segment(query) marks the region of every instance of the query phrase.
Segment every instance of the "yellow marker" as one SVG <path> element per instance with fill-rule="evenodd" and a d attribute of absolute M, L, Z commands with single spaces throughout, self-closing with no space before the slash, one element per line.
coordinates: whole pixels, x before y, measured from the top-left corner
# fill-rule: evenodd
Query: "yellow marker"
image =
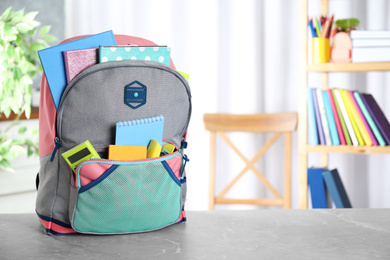
<path fill-rule="evenodd" d="M 162 152 L 166 154 L 170 154 L 174 152 L 175 148 L 176 147 L 172 144 L 165 144 L 162 150 Z"/>
<path fill-rule="evenodd" d="M 161 152 L 161 146 L 156 140 L 152 139 L 149 144 L 148 146 L 147 153 L 147 158 L 156 158 L 160 156 Z"/>

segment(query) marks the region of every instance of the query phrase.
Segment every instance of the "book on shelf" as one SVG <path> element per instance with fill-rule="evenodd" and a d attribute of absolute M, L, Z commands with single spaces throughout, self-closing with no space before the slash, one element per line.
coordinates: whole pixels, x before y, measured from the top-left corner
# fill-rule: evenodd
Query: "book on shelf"
<path fill-rule="evenodd" d="M 323 130 L 325 138 L 325 145 L 332 145 L 332 141 L 331 140 L 329 127 L 328 122 L 326 115 L 324 101 L 323 102 L 322 92 L 320 89 L 316 89 L 317 99 L 321 120 Z"/>
<path fill-rule="evenodd" d="M 335 208 L 352 208 L 350 201 L 345 188 L 342 181 L 337 169 L 329 170 L 325 168 L 312 168 L 307 169 L 308 179 L 308 183 L 312 205 L 312 208 L 327 208 L 331 201 L 333 201 Z M 328 193 L 331 196 L 328 199 Z"/>
<path fill-rule="evenodd" d="M 325 183 L 326 189 L 329 193 L 333 201 L 336 208 L 352 208 L 350 201 L 339 174 L 337 169 L 332 169 L 334 170 L 326 170 L 322 171 L 322 176 Z"/>
<path fill-rule="evenodd" d="M 368 110 L 373 118 L 376 125 L 380 130 L 380 131 L 384 138 L 388 146 L 390 143 L 390 125 L 385 115 L 379 106 L 374 98 L 371 94 L 361 93 L 361 97 Z"/>
<path fill-rule="evenodd" d="M 334 119 L 339 139 L 341 145 L 346 145 L 346 142 L 339 116 L 337 108 L 336 109 L 336 105 L 331 88 L 326 91 L 328 92 L 328 96 Z"/>
<path fill-rule="evenodd" d="M 376 139 L 380 146 L 385 146 L 386 144 L 386 143 L 383 137 L 373 119 L 373 118 L 367 108 L 361 97 L 361 94 L 357 92 L 354 92 L 354 95 L 365 117 L 368 123 L 374 134 Z"/>
<path fill-rule="evenodd" d="M 322 91 L 322 94 L 325 108 L 326 116 L 328 122 L 331 139 L 333 145 L 340 145 L 340 141 L 339 136 L 337 130 L 336 123 L 333 114 L 329 98 L 328 93 L 327 91 Z"/>
<path fill-rule="evenodd" d="M 325 145 L 325 138 L 323 128 L 322 126 L 320 113 L 317 98 L 316 89 L 314 88 L 312 88 L 312 92 L 314 107 L 316 121 L 320 144 L 323 145 Z"/>
<path fill-rule="evenodd" d="M 358 143 L 358 145 L 364 145 L 364 141 L 360 131 L 356 122 L 356 120 L 353 114 L 352 108 L 352 104 L 349 98 L 349 94 L 346 90 L 340 89 L 340 93 L 346 109 L 349 119 L 351 122 L 352 127 L 357 139 Z"/>
<path fill-rule="evenodd" d="M 390 124 L 385 115 L 375 100 L 372 95 L 348 90 L 334 88 L 323 91 L 313 88 L 308 88 L 308 134 L 309 138 L 308 141 L 311 145 L 339 145 L 384 146 L 390 144 Z M 331 142 L 326 144 L 324 131 L 327 129 L 330 136 Z M 321 113 L 320 104 L 321 100 L 323 103 L 325 114 Z M 319 91 L 322 95 L 317 95 Z"/>
<path fill-rule="evenodd" d="M 353 39 L 352 42 L 352 46 L 353 48 L 360 47 L 390 47 L 390 38 L 380 38 L 378 39 L 372 38 L 368 39 Z"/>
<path fill-rule="evenodd" d="M 307 100 L 308 120 L 308 127 L 309 139 L 309 143 L 312 145 L 318 145 L 319 143 L 318 133 L 317 129 L 317 125 L 316 121 L 314 108 L 313 93 L 311 88 L 307 88 Z"/>
<path fill-rule="evenodd" d="M 356 126 L 361 137 L 361 142 L 359 142 L 359 144 L 368 146 L 372 146 L 373 143 L 369 134 L 363 122 L 363 119 L 359 113 L 357 108 L 351 97 L 351 93 L 347 90 L 343 90 L 346 99 L 354 121 L 355 121 Z"/>
<path fill-rule="evenodd" d="M 361 62 L 386 62 L 390 61 L 390 47 L 361 47 L 359 48 L 354 48 L 353 47 L 351 56 L 352 58 L 352 62 L 358 63 Z"/>
<path fill-rule="evenodd" d="M 322 174 L 323 169 L 321 168 L 309 168 L 307 171 L 308 177 L 308 181 L 312 206 L 314 208 L 327 208 L 327 203 L 325 186 Z"/>
<path fill-rule="evenodd" d="M 334 89 L 334 93 L 335 95 L 341 111 L 342 112 L 342 116 L 344 119 L 349 135 L 351 139 L 352 145 L 357 146 L 358 146 L 358 142 L 350 120 L 349 116 L 347 112 L 346 107 L 342 99 L 339 89 Z"/>
<path fill-rule="evenodd" d="M 350 35 L 351 39 L 371 39 L 386 38 L 390 38 L 390 30 L 351 30 Z"/>
<path fill-rule="evenodd" d="M 370 146 L 373 145 L 378 145 L 378 143 L 363 113 L 357 101 L 353 92 L 354 91 L 349 91 L 350 97 L 353 102 L 357 119 L 360 123 L 362 125 L 358 126 L 362 128 L 363 139 L 364 138 L 365 140 L 366 145 Z"/>

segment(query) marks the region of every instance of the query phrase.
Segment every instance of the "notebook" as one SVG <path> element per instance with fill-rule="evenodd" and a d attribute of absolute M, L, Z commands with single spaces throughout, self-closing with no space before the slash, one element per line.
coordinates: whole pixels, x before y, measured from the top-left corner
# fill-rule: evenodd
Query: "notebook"
<path fill-rule="evenodd" d="M 64 51 L 63 54 L 65 66 L 67 82 L 68 83 L 75 77 L 84 70 L 98 63 L 99 48 L 87 48 L 89 49 L 72 50 L 68 51 Z"/>
<path fill-rule="evenodd" d="M 108 159 L 111 160 L 121 160 L 125 161 L 130 160 L 137 160 L 146 159 L 147 157 L 147 147 L 145 146 L 133 146 L 113 145 L 109 145 L 109 152 Z"/>
<path fill-rule="evenodd" d="M 61 96 L 67 84 L 66 79 L 66 72 L 65 65 L 63 57 L 63 51 L 90 48 L 96 48 L 102 45 L 106 45 L 110 46 L 116 44 L 114 36 L 112 31 L 109 31 L 90 36 L 61 44 L 37 51 L 41 61 L 51 93 L 55 106 L 57 110 L 60 102 Z"/>
<path fill-rule="evenodd" d="M 162 63 L 170 67 L 170 61 L 171 51 L 170 47 L 164 46 L 115 46 L 107 47 L 101 46 L 99 53 L 99 59 L 100 63 L 105 62 L 111 61 L 130 60 L 148 60 Z"/>
<path fill-rule="evenodd" d="M 118 122 L 116 125 L 116 135 L 115 144 L 118 145 L 141 146 L 148 146 L 149 142 L 153 139 L 157 141 L 162 146 L 164 123 L 164 118 L 161 114 L 160 116 L 153 117 L 135 120 L 122 122 Z"/>

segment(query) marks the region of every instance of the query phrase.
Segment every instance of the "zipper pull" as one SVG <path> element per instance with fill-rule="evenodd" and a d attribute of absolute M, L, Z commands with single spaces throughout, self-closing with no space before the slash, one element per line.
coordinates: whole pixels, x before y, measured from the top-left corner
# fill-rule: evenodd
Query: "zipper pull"
<path fill-rule="evenodd" d="M 187 162 L 190 161 L 185 153 L 183 156 L 184 164 L 182 168 L 180 174 L 182 180 L 183 176 L 183 175 L 186 165 Z"/>
<path fill-rule="evenodd" d="M 53 151 L 52 154 L 50 161 L 51 162 L 53 162 L 55 155 L 57 151 L 61 146 L 62 145 L 58 137 L 55 137 L 54 144 L 55 142 L 55 146 Z"/>

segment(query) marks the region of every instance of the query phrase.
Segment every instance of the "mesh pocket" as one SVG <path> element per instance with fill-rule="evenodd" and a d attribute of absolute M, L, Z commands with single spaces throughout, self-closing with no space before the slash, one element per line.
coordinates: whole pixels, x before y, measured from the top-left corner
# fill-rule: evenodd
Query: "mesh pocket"
<path fill-rule="evenodd" d="M 163 164 L 163 162 L 150 162 L 138 164 L 128 164 L 120 165 L 107 176 L 86 190 L 80 191 L 73 220 L 73 226 L 78 232 L 95 233 L 122 233 L 137 232 L 153 230 L 175 223 L 179 218 L 181 213 L 180 198 L 181 189 L 180 185 L 175 178 Z"/>

